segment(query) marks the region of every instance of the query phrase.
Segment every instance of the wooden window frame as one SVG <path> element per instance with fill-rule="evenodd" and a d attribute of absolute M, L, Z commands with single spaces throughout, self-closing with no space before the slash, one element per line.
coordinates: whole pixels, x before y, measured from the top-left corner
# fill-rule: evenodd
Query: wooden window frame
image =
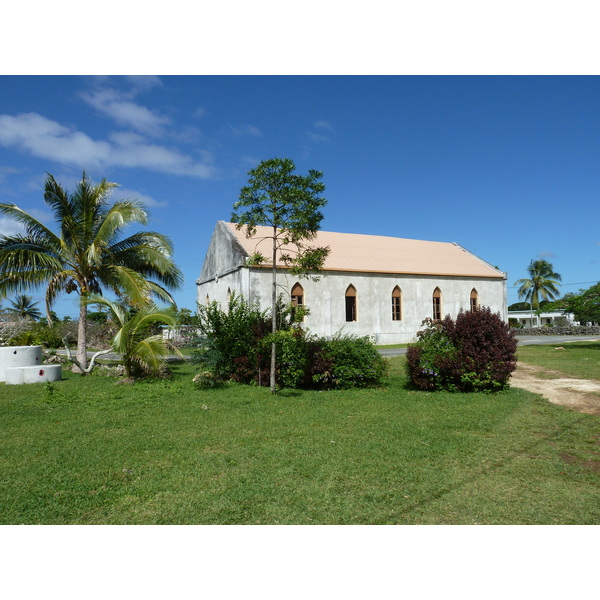
<path fill-rule="evenodd" d="M 355 287 L 351 283 L 346 290 L 345 295 L 345 318 L 346 322 L 355 322 L 358 320 L 357 309 L 357 292 Z"/>
<path fill-rule="evenodd" d="M 442 294 L 440 288 L 436 287 L 434 290 L 432 297 L 432 305 L 433 321 L 440 321 L 442 318 Z"/>
<path fill-rule="evenodd" d="M 478 309 L 479 307 L 479 295 L 476 289 L 474 287 L 471 291 L 470 296 L 470 310 L 473 311 Z"/>
<path fill-rule="evenodd" d="M 402 312 L 403 308 L 402 297 L 402 292 L 399 286 L 395 286 L 392 292 L 392 321 L 403 321 L 403 316 Z"/>

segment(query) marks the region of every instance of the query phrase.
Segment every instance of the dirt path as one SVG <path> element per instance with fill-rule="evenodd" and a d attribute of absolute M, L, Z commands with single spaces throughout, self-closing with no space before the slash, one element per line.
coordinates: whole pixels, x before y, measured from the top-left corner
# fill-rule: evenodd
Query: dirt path
<path fill-rule="evenodd" d="M 540 394 L 553 403 L 562 405 L 580 412 L 600 416 L 600 381 L 572 378 L 560 372 L 541 367 L 519 362 L 517 368 L 513 373 L 511 379 L 511 386 L 522 388 L 532 392 Z"/>

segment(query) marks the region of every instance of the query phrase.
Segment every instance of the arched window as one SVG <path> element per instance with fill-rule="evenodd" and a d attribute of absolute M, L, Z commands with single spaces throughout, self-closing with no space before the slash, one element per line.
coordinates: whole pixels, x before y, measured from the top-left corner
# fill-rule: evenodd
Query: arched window
<path fill-rule="evenodd" d="M 210 303 L 210 298 L 208 294 L 207 293 L 205 301 L 207 307 Z"/>
<path fill-rule="evenodd" d="M 442 301 L 441 290 L 437 286 L 433 293 L 432 299 L 433 301 L 433 320 L 441 320 L 442 310 L 442 304 L 441 299 Z"/>
<path fill-rule="evenodd" d="M 292 310 L 295 315 L 295 307 L 304 306 L 305 302 L 304 301 L 304 291 L 302 286 L 297 282 L 293 287 L 291 291 L 291 302 L 294 308 Z"/>
<path fill-rule="evenodd" d="M 479 299 L 477 289 L 473 288 L 470 294 L 470 308 L 472 311 L 477 309 L 479 306 Z"/>
<path fill-rule="evenodd" d="M 304 301 L 304 291 L 302 286 L 297 282 L 293 287 L 291 291 L 291 301 L 294 306 L 304 306 L 305 302 Z"/>
<path fill-rule="evenodd" d="M 392 321 L 402 321 L 402 294 L 400 288 L 396 285 L 392 292 Z"/>
<path fill-rule="evenodd" d="M 353 285 L 349 285 L 346 291 L 345 296 L 345 301 L 346 321 L 349 322 L 353 321 L 357 321 L 357 294 L 356 290 Z"/>

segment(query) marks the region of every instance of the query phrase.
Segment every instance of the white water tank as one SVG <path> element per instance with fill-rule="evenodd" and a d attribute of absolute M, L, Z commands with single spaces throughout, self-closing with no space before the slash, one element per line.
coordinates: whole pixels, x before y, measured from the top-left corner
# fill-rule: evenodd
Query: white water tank
<path fill-rule="evenodd" d="M 40 365 L 38 366 L 30 366 L 10 367 L 5 370 L 6 385 L 12 385 L 38 383 L 61 380 L 62 376 L 62 369 L 61 365 Z"/>
<path fill-rule="evenodd" d="M 6 369 L 14 367 L 23 367 L 38 366 L 42 364 L 42 346 L 10 346 L 6 347 L 0 347 L 0 381 L 6 381 Z"/>

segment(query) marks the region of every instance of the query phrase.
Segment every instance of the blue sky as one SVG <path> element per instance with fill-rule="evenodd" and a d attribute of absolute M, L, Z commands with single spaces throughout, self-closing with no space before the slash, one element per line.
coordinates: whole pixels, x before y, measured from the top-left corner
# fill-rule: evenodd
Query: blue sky
<path fill-rule="evenodd" d="M 228 220 L 248 171 L 262 160 L 274 157 L 292 157 L 300 173 L 312 169 L 323 170 L 327 201 L 323 230 L 456 242 L 508 273 L 508 303 L 518 302 L 514 281 L 525 276 L 530 259 L 547 258 L 563 278 L 562 293 L 576 291 L 600 280 L 599 190 L 600 122 L 600 78 L 592 76 L 245 76 L 0 76 L 0 202 L 12 202 L 51 224 L 42 193 L 46 171 L 71 189 L 84 169 L 95 181 L 104 177 L 122 185 L 114 197 L 140 197 L 151 211 L 150 228 L 171 236 L 175 246 L 175 260 L 185 274 L 185 286 L 174 295 L 180 307 L 195 308 L 197 280 L 216 220 Z M 58 315 L 77 316 L 76 299 L 65 295 L 56 305 Z M 14 233 L 15 224 L 0 218 L 0 233 Z"/>

